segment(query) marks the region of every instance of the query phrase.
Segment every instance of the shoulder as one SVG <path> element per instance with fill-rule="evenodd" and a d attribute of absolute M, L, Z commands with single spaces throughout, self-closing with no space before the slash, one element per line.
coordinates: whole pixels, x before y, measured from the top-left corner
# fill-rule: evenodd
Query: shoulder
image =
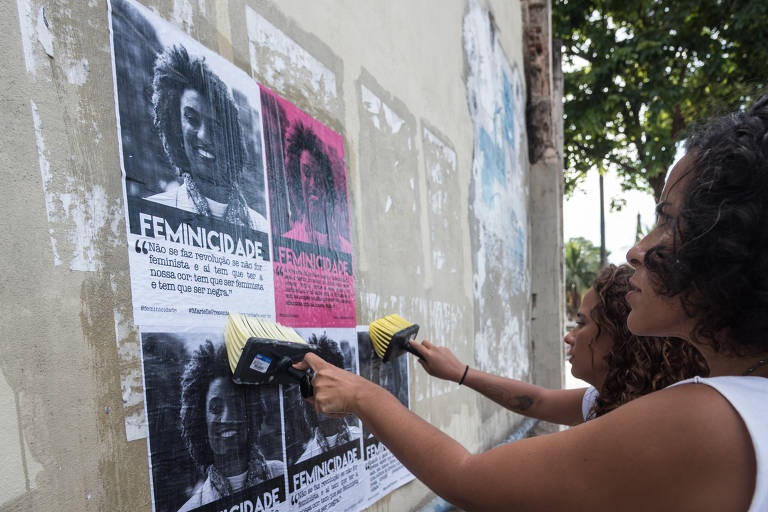
<path fill-rule="evenodd" d="M 750 436 L 739 414 L 725 397 L 712 387 L 695 383 L 687 383 L 654 393 L 633 401 L 603 416 L 574 429 L 575 442 L 587 442 L 592 448 L 592 455 L 604 461 L 602 478 L 607 479 L 623 473 L 625 479 L 619 487 L 626 486 L 625 494 L 639 496 L 653 490 L 657 496 L 665 496 L 668 504 L 679 503 L 677 508 L 689 506 L 693 500 L 705 509 L 719 502 L 723 507 L 743 501 L 748 508 L 755 479 L 756 467 Z M 632 460 L 631 472 L 619 466 Z"/>
<path fill-rule="evenodd" d="M 281 475 L 285 473 L 285 466 L 283 462 L 278 460 L 267 460 L 266 462 L 268 477 L 268 479 L 274 478 Z"/>
<path fill-rule="evenodd" d="M 249 207 L 248 211 L 251 222 L 254 228 L 259 231 L 268 232 L 269 228 L 267 220 L 263 215 Z"/>
<path fill-rule="evenodd" d="M 164 205 L 191 212 L 196 213 L 197 211 L 187 191 L 186 185 L 183 184 L 178 187 L 171 190 L 150 196 L 144 198 L 145 200 Z"/>
<path fill-rule="evenodd" d="M 187 501 L 182 507 L 178 509 L 178 512 L 186 512 L 192 510 L 201 506 L 204 504 L 202 498 L 203 489 L 203 485 L 198 485 L 198 486 Z"/>

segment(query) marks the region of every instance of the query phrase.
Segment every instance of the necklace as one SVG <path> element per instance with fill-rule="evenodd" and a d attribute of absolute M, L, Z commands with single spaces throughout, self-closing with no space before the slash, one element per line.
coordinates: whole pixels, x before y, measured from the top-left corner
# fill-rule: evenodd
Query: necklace
<path fill-rule="evenodd" d="M 746 376 L 750 374 L 760 367 L 764 366 L 764 365 L 768 364 L 768 359 L 763 359 L 759 361 L 755 364 L 755 365 L 749 368 L 741 374 L 743 375 L 741 376 Z"/>

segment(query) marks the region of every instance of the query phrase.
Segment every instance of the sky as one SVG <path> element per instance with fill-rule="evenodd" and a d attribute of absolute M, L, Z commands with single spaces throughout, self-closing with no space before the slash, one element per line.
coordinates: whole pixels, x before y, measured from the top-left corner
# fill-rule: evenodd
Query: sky
<path fill-rule="evenodd" d="M 615 172 L 607 172 L 604 181 L 606 228 L 606 247 L 609 252 L 607 259 L 609 263 L 619 264 L 624 263 L 626 252 L 634 245 L 638 213 L 640 213 L 642 225 L 646 228 L 653 225 L 655 221 L 655 201 L 652 194 L 635 190 L 622 192 L 619 180 Z M 564 240 L 575 237 L 582 237 L 588 239 L 596 246 L 600 246 L 600 225 L 599 180 L 597 172 L 592 172 L 570 198 L 565 197 L 563 217 Z M 624 198 L 626 202 L 621 211 L 610 212 L 610 203 L 612 198 Z"/>
<path fill-rule="evenodd" d="M 626 262 L 626 253 L 634 245 L 637 223 L 637 214 L 641 214 L 641 222 L 644 232 L 655 225 L 655 200 L 652 193 L 634 190 L 621 191 L 620 181 L 615 171 L 608 171 L 604 177 L 605 215 L 606 219 L 606 248 L 609 252 L 607 259 L 609 263 L 620 264 Z M 576 237 L 588 238 L 595 246 L 600 247 L 599 175 L 596 171 L 590 173 L 570 198 L 564 197 L 563 223 L 564 241 Z M 685 155 L 684 140 L 677 144 L 675 159 L 666 174 Z M 613 198 L 626 199 L 626 203 L 620 211 L 610 212 L 610 203 Z"/>

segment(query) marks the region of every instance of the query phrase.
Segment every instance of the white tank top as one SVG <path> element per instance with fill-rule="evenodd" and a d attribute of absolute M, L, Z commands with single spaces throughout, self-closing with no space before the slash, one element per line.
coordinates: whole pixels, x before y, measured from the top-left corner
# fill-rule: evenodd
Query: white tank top
<path fill-rule="evenodd" d="M 591 419 L 590 412 L 595 403 L 597 398 L 599 394 L 597 390 L 594 386 L 589 386 L 586 390 L 582 400 L 582 415 L 585 422 Z"/>
<path fill-rule="evenodd" d="M 755 455 L 757 467 L 755 491 L 748 512 L 768 511 L 768 378 L 752 376 L 724 376 L 720 377 L 706 378 L 697 377 L 681 381 L 671 386 L 675 386 L 691 382 L 705 384 L 715 389 L 728 400 L 741 417 L 750 434 Z"/>

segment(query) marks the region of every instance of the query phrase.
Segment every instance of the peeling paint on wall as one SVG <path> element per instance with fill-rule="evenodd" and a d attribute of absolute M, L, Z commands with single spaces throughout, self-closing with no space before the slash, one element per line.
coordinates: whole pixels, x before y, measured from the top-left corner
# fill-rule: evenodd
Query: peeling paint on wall
<path fill-rule="evenodd" d="M 54 209 L 53 202 L 53 194 L 49 193 L 48 188 L 51 181 L 50 163 L 47 159 L 45 145 L 42 133 L 42 127 L 37 107 L 34 101 L 30 100 L 30 104 L 34 127 L 35 137 L 38 154 L 38 158 L 41 174 L 42 184 L 46 210 L 46 215 L 49 225 L 53 220 L 53 213 Z M 53 256 L 54 265 L 57 266 L 63 264 L 57 251 L 56 240 L 53 234 L 53 229 L 49 227 L 49 231 Z"/>
<path fill-rule="evenodd" d="M 41 465 L 34 459 L 29 449 L 29 445 L 22 429 L 21 418 L 20 394 L 11 388 L 4 376 L 0 372 L 0 410 L 4 412 L 0 417 L 0 446 L 4 447 L 0 460 L 0 506 L 29 491 L 38 487 L 36 478 L 42 469 Z M 13 445 L 14 449 L 4 449 Z"/>
<path fill-rule="evenodd" d="M 398 133 L 404 124 L 404 120 L 399 116 L 385 103 L 365 86 L 361 86 L 362 96 L 363 107 L 370 113 L 373 122 L 377 129 L 382 129 L 382 121 L 385 123 L 387 128 L 394 134 Z M 408 141 L 409 147 L 411 143 L 410 138 Z"/>
<path fill-rule="evenodd" d="M 110 231 L 116 235 L 118 230 L 116 219 L 120 218 L 122 207 L 120 200 L 115 198 L 110 204 L 106 190 L 102 186 L 94 184 L 85 189 L 74 177 L 67 175 L 59 175 L 54 179 L 44 139 L 44 128 L 35 102 L 30 99 L 30 106 L 33 122 L 42 182 L 42 186 L 54 262 L 57 266 L 63 263 L 57 246 L 56 225 L 66 226 L 67 239 L 71 243 L 72 251 L 69 266 L 70 270 L 95 271 L 101 269 L 101 263 L 98 258 L 99 253 L 97 245 L 100 240 L 99 231 L 106 226 L 110 226 Z"/>
<path fill-rule="evenodd" d="M 419 174 L 418 157 L 413 142 L 417 130 L 415 120 L 403 103 L 394 98 L 380 87 L 364 70 L 359 82 L 360 120 L 359 180 L 360 186 L 358 235 L 360 254 L 359 267 L 365 273 L 369 272 L 374 282 L 386 284 L 387 289 L 380 291 L 404 294 L 415 286 L 421 286 L 425 275 L 422 234 L 420 220 L 421 184 L 413 179 Z M 397 262 L 396 268 L 381 266 L 380 261 Z M 408 229 L 402 229 L 402 222 L 408 222 Z"/>
<path fill-rule="evenodd" d="M 457 171 L 457 155 L 453 148 L 432 130 L 423 126 L 422 133 L 427 192 L 427 200 L 430 235 L 431 264 L 433 271 L 438 277 L 433 280 L 436 286 L 457 286 L 463 259 L 463 250 L 458 247 L 463 239 L 461 210 L 456 207 L 461 201 Z"/>
<path fill-rule="evenodd" d="M 194 13 L 192 5 L 189 0 L 174 0 L 173 9 L 171 15 L 171 20 L 184 31 L 191 34 L 194 26 Z M 203 3 L 203 12 L 204 10 L 204 1 Z"/>
<path fill-rule="evenodd" d="M 138 332 L 133 323 L 129 304 L 117 304 L 114 310 L 114 324 L 118 358 L 120 369 L 121 389 L 126 437 L 128 441 L 145 438 L 147 434 L 144 404 L 144 392 L 143 388 L 141 348 L 138 339 Z M 118 283 L 122 285 L 122 276 L 113 275 L 109 278 L 112 292 L 115 296 L 120 296 Z"/>
<path fill-rule="evenodd" d="M 474 147 L 471 197 L 474 272 L 473 285 L 477 316 L 475 353 L 476 361 L 481 368 L 519 377 L 528 373 L 528 338 L 530 281 L 528 268 L 527 169 L 524 147 L 525 127 L 524 94 L 519 69 L 510 65 L 497 37 L 490 13 L 475 0 L 470 0 L 464 23 L 464 45 L 468 65 L 467 84 L 469 108 L 474 130 Z"/>
<path fill-rule="evenodd" d="M 36 74 L 36 65 L 34 53 L 35 29 L 35 22 L 33 18 L 31 0 L 17 0 L 17 8 L 19 19 L 22 45 L 26 69 L 28 73 Z"/>
<path fill-rule="evenodd" d="M 68 82 L 74 85 L 83 85 L 87 81 L 89 70 L 89 64 L 87 59 L 82 58 L 77 60 L 76 60 L 65 67 L 65 70 Z"/>
<path fill-rule="evenodd" d="M 335 73 L 283 32 L 251 8 L 246 6 L 245 11 L 249 45 L 250 62 L 252 71 L 269 87 L 284 94 L 289 89 L 299 87 L 305 98 L 310 98 L 317 108 L 332 112 L 336 111 L 337 95 L 337 85 Z"/>
<path fill-rule="evenodd" d="M 38 40 L 48 56 L 52 58 L 54 57 L 53 50 L 53 37 L 49 29 L 49 24 L 45 14 L 44 6 L 39 8 L 36 28 L 38 36 Z"/>

